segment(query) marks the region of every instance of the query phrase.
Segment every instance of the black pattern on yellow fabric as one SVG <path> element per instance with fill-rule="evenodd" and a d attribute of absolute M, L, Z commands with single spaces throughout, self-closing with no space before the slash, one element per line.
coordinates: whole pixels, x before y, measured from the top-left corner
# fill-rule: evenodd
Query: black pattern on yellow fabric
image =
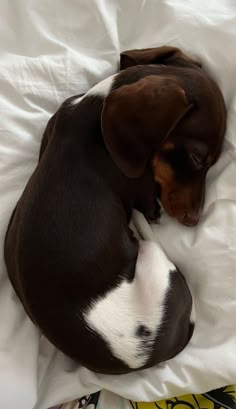
<path fill-rule="evenodd" d="M 211 391 L 207 393 L 201 394 L 196 394 L 186 395 L 179 397 L 174 398 L 150 403 L 129 401 L 132 409 L 192 409 L 236 409 L 236 387 L 232 385 Z"/>

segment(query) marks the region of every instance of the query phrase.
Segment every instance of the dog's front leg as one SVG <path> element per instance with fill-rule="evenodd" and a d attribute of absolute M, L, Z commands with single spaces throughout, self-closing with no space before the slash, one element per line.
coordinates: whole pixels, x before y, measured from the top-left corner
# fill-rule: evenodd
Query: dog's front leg
<path fill-rule="evenodd" d="M 159 203 L 157 199 L 158 195 L 157 186 L 154 180 L 151 172 L 147 169 L 143 176 L 140 178 L 139 191 L 139 199 L 137 203 L 136 209 L 143 213 L 146 218 L 149 222 L 154 222 L 158 223 L 160 218 L 161 213 L 160 212 L 161 208 Z"/>

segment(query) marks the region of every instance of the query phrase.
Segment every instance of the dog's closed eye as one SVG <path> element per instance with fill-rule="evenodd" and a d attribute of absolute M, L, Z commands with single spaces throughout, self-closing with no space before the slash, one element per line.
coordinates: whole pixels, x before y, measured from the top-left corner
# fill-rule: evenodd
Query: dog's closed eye
<path fill-rule="evenodd" d="M 201 170 L 206 167 L 208 166 L 209 159 L 208 156 L 208 149 L 206 145 L 198 141 L 187 141 L 189 142 L 187 145 L 188 156 L 190 160 L 192 166 L 194 170 Z"/>
<path fill-rule="evenodd" d="M 197 151 L 193 151 L 189 156 L 192 163 L 192 164 L 196 170 L 204 168 L 207 165 L 207 161 L 205 157 L 201 157 L 203 156 Z"/>

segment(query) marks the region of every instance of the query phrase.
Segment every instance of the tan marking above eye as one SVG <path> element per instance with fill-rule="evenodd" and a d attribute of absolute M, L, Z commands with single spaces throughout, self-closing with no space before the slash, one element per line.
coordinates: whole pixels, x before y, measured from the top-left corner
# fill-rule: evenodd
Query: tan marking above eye
<path fill-rule="evenodd" d="M 172 143 L 168 142 L 164 144 L 163 149 L 165 151 L 173 150 L 175 147 L 176 146 Z"/>

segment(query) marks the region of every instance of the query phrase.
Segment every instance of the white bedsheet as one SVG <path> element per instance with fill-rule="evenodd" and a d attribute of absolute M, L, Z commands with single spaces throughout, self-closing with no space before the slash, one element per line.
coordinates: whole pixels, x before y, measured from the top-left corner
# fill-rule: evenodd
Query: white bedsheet
<path fill-rule="evenodd" d="M 44 0 L 38 1 L 22 0 L 0 1 L 0 233 L 0 407 L 10 409 L 45 409 L 50 406 L 104 388 L 128 398 L 151 401 L 189 392 L 201 392 L 227 384 L 236 382 L 236 155 L 236 46 L 236 2 L 232 0 L 73 0 Z M 79 367 L 49 344 L 39 333 L 24 312 L 8 280 L 3 259 L 3 241 L 9 217 L 25 185 L 36 165 L 41 137 L 47 121 L 66 97 L 87 91 L 91 86 L 117 70 L 120 51 L 131 48 L 158 46 L 168 44 L 181 47 L 187 53 L 200 59 L 219 84 L 224 94 L 228 110 L 228 127 L 223 155 L 208 175 L 206 201 L 201 221 L 196 228 L 186 228 L 165 216 L 159 226 L 154 226 L 153 231 L 165 248 L 167 253 L 185 274 L 194 294 L 197 314 L 197 325 L 191 343 L 180 355 L 159 367 L 123 376 L 101 376 Z"/>

